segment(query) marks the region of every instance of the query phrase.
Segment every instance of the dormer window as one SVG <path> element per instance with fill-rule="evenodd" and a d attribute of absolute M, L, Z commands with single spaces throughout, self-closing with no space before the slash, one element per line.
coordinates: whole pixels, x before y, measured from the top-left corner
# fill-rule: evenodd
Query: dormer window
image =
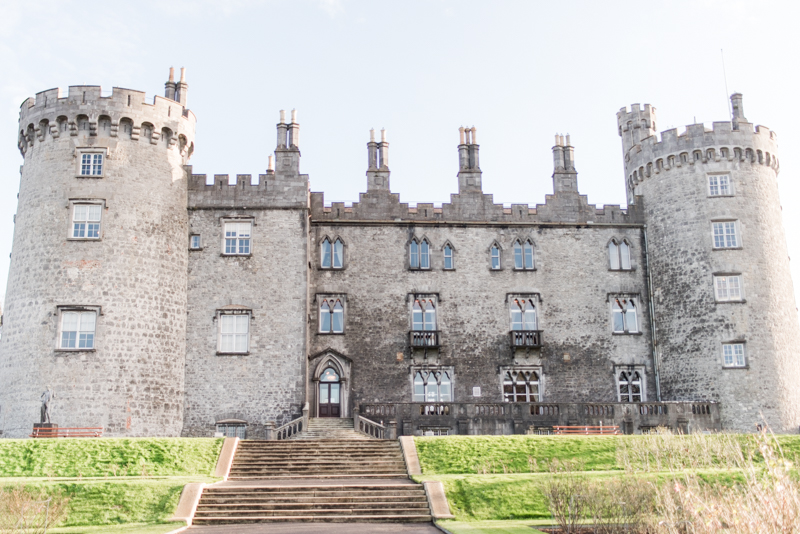
<path fill-rule="evenodd" d="M 418 270 L 426 270 L 430 269 L 430 243 L 424 238 L 420 241 L 415 238 L 411 241 L 409 248 L 409 264 L 411 269 Z"/>
<path fill-rule="evenodd" d="M 336 238 L 333 242 L 327 237 L 323 239 L 321 246 L 321 267 L 324 269 L 343 269 L 343 261 L 344 243 L 340 238 Z"/>
<path fill-rule="evenodd" d="M 532 243 L 528 240 L 521 242 L 518 240 L 514 242 L 514 256 L 515 270 L 534 270 L 534 252 Z"/>

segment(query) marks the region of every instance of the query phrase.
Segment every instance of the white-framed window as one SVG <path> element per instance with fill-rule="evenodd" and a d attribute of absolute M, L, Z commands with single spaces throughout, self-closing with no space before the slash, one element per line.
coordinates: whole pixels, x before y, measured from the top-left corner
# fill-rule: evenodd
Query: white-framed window
<path fill-rule="evenodd" d="M 319 333 L 344 333 L 344 313 L 343 298 L 331 297 L 329 298 L 324 298 L 320 301 L 319 312 Z"/>
<path fill-rule="evenodd" d="M 343 269 L 344 247 L 344 243 L 340 238 L 336 238 L 332 243 L 331 238 L 325 237 L 321 244 L 321 267 L 324 269 Z"/>
<path fill-rule="evenodd" d="M 737 221 L 721 221 L 712 223 L 713 239 L 713 244 L 714 248 L 736 248 L 740 246 L 740 241 L 738 237 L 737 226 Z"/>
<path fill-rule="evenodd" d="M 632 270 L 630 251 L 630 246 L 627 241 L 623 240 L 612 239 L 608 245 L 610 268 L 612 270 Z"/>
<path fill-rule="evenodd" d="M 423 436 L 448 436 L 451 429 L 447 427 L 420 427 L 420 430 Z"/>
<path fill-rule="evenodd" d="M 739 301 L 743 300 L 742 282 L 741 275 L 716 275 L 713 277 L 714 283 L 715 297 L 718 302 L 722 302 Z"/>
<path fill-rule="evenodd" d="M 247 255 L 251 254 L 251 241 L 252 221 L 224 221 L 224 230 L 223 254 L 228 255 Z"/>
<path fill-rule="evenodd" d="M 57 348 L 63 350 L 94 350 L 95 346 L 95 341 L 97 310 L 87 310 L 82 308 L 76 309 L 64 308 L 60 310 L 58 342 Z"/>
<path fill-rule="evenodd" d="M 412 330 L 417 331 L 437 331 L 436 303 L 434 298 L 415 298 L 412 307 Z"/>
<path fill-rule="evenodd" d="M 448 242 L 443 248 L 443 252 L 444 268 L 446 270 L 454 270 L 454 261 L 453 248 Z"/>
<path fill-rule="evenodd" d="M 723 365 L 726 367 L 745 367 L 746 365 L 744 343 L 739 342 L 737 343 L 723 343 L 722 347 L 723 351 Z"/>
<path fill-rule="evenodd" d="M 430 244 L 426 238 L 419 240 L 415 238 L 410 242 L 409 249 L 409 265 L 411 269 L 420 270 L 426 270 L 430 269 Z"/>
<path fill-rule="evenodd" d="M 641 402 L 646 401 L 644 374 L 644 369 L 616 369 L 618 393 L 618 398 L 619 402 Z"/>
<path fill-rule="evenodd" d="M 237 437 L 245 440 L 247 424 L 238 422 L 220 422 L 216 424 L 216 432 L 224 437 Z"/>
<path fill-rule="evenodd" d="M 514 266 L 515 270 L 532 270 L 535 268 L 534 261 L 534 254 L 533 245 L 529 239 L 522 242 L 516 240 L 513 245 L 514 255 Z"/>
<path fill-rule="evenodd" d="M 218 353 L 225 354 L 247 354 L 249 351 L 249 328 L 251 315 L 249 311 L 240 310 L 235 312 L 226 310 L 219 312 L 218 323 L 219 340 L 218 343 Z"/>
<path fill-rule="evenodd" d="M 202 249 L 201 236 L 198 234 L 191 234 L 190 237 L 190 241 L 189 248 L 193 250 L 198 250 Z"/>
<path fill-rule="evenodd" d="M 538 329 L 537 315 L 536 306 L 533 298 L 515 298 L 510 301 L 511 327 L 511 331 L 534 331 Z"/>
<path fill-rule="evenodd" d="M 708 186 L 709 196 L 731 196 L 732 192 L 730 176 L 726 174 L 722 175 L 708 175 Z"/>
<path fill-rule="evenodd" d="M 490 251 L 490 264 L 492 270 L 501 270 L 501 251 L 499 246 L 496 243 L 491 246 Z"/>
<path fill-rule="evenodd" d="M 413 377 L 413 402 L 452 402 L 453 398 L 452 394 L 453 388 L 453 372 L 452 368 L 438 368 L 434 369 L 412 369 Z"/>
<path fill-rule="evenodd" d="M 614 333 L 638 333 L 637 300 L 633 297 L 611 297 L 612 327 Z"/>
<path fill-rule="evenodd" d="M 102 204 L 93 203 L 91 204 L 74 202 L 72 205 L 72 222 L 70 236 L 71 239 L 88 239 L 86 240 L 100 239 L 101 231 Z"/>
<path fill-rule="evenodd" d="M 536 369 L 509 369 L 504 371 L 503 380 L 503 394 L 504 402 L 540 402 L 541 398 L 540 393 L 540 370 Z"/>
<path fill-rule="evenodd" d="M 102 177 L 104 174 L 105 152 L 104 150 L 93 149 L 91 150 L 78 150 L 78 176 L 85 177 Z"/>

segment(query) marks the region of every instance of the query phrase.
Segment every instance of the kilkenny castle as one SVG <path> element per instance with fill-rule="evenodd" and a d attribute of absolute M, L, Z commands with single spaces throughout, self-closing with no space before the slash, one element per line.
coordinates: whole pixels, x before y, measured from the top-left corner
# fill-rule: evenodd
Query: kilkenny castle
<path fill-rule="evenodd" d="M 111 436 L 210 436 L 218 433 L 260 439 L 299 417 L 365 417 L 390 430 L 389 435 L 550 433 L 555 425 L 617 425 L 626 433 L 648 432 L 661 425 L 685 432 L 716 430 L 750 431 L 763 421 L 779 432 L 796 432 L 800 423 L 800 361 L 794 349 L 800 340 L 777 184 L 779 165 L 776 134 L 745 119 L 741 94 L 733 94 L 731 120 L 658 133 L 655 107 L 637 105 L 617 113 L 628 196 L 627 207 L 591 205 L 579 192 L 576 155 L 569 136 L 555 136 L 553 191 L 542 204 L 498 204 L 484 191 L 476 128 L 460 128 L 455 162 L 458 189 L 447 204 L 405 204 L 391 189 L 387 132 L 369 133 L 365 192 L 353 204 L 327 203 L 300 170 L 300 126 L 295 112 L 279 114 L 276 148 L 262 175 L 204 176 L 188 165 L 195 148 L 195 116 L 187 107 L 188 86 L 183 68 L 177 82 L 171 71 L 164 96 L 147 103 L 142 92 L 116 88 L 107 97 L 96 85 L 44 91 L 21 104 L 18 145 L 23 158 L 0 352 L 0 429 L 3 437 L 24 437 L 39 418 L 39 396 L 48 385 L 53 389 L 52 420 L 63 427 L 102 427 Z"/>

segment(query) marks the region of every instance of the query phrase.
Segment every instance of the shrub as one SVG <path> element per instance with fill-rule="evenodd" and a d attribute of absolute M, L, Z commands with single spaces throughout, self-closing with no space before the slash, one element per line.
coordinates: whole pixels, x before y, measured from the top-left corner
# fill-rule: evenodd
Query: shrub
<path fill-rule="evenodd" d="M 0 489 L 0 534 L 34 534 L 45 533 L 48 529 L 62 521 L 66 517 L 68 500 L 60 493 L 47 494 L 44 490 L 29 490 L 21 486 Z"/>

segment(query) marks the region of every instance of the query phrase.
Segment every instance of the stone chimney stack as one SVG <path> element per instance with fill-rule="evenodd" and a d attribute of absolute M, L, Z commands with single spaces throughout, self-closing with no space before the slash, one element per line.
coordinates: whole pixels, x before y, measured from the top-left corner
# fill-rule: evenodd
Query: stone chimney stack
<path fill-rule="evenodd" d="M 175 100 L 176 84 L 174 78 L 174 68 L 170 66 L 169 73 L 169 78 L 165 85 L 165 98 Z"/>
<path fill-rule="evenodd" d="M 275 152 L 274 172 L 278 175 L 283 175 L 287 174 L 292 175 L 299 174 L 299 161 L 300 157 L 299 144 L 299 125 L 297 122 L 297 111 L 292 109 L 291 116 L 291 123 L 287 123 L 285 111 L 281 109 L 279 121 L 277 125 L 277 140 Z"/>
<path fill-rule="evenodd" d="M 174 100 L 180 103 L 183 107 L 187 106 L 188 85 L 186 81 L 186 69 L 182 66 L 181 71 L 180 81 L 176 84 L 176 88 Z M 172 71 L 170 77 L 172 80 Z"/>
<path fill-rule="evenodd" d="M 380 143 L 375 141 L 375 132 L 372 128 L 370 131 L 370 140 L 367 145 L 368 149 L 368 167 L 367 174 L 368 180 L 367 191 L 372 192 L 383 191 L 390 192 L 390 172 L 388 164 L 388 146 L 386 129 L 381 129 L 381 139 Z"/>
<path fill-rule="evenodd" d="M 730 97 L 732 109 L 732 118 L 733 130 L 739 130 L 739 123 L 746 123 L 747 121 L 744 115 L 743 110 L 743 95 L 740 93 L 734 93 Z"/>
<path fill-rule="evenodd" d="M 574 149 L 571 145 L 570 136 L 555 135 L 555 145 L 553 148 L 554 172 L 552 176 L 553 180 L 554 194 L 563 193 L 578 193 L 577 180 L 577 172 L 574 165 Z"/>
<path fill-rule="evenodd" d="M 482 187 L 481 182 L 482 174 L 479 164 L 479 146 L 477 143 L 477 130 L 474 126 L 470 128 L 459 127 L 459 170 L 458 174 L 459 194 L 473 192 L 482 193 Z"/>

